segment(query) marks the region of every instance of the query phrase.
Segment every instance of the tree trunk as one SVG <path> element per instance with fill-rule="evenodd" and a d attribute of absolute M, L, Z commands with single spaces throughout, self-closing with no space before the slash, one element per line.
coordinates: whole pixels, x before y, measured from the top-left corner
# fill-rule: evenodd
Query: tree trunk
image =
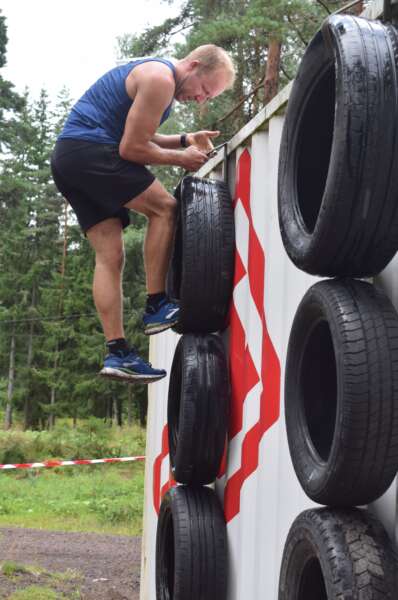
<path fill-rule="evenodd" d="M 113 395 L 112 398 L 112 425 L 118 426 L 118 408 L 116 395 Z"/>
<path fill-rule="evenodd" d="M 56 400 L 56 388 L 55 384 L 51 386 L 50 404 L 51 410 L 48 420 L 48 427 L 50 430 L 54 428 L 55 422 L 55 415 L 53 411 Z M 56 371 L 58 363 L 59 351 L 59 341 L 57 340 L 55 351 L 54 362 L 54 382 L 56 379 Z"/>
<path fill-rule="evenodd" d="M 54 428 L 55 422 L 55 416 L 52 411 L 49 415 L 48 424 L 50 430 Z M 54 387 L 52 387 L 51 390 L 50 403 L 51 407 L 53 407 L 55 403 L 55 400 L 56 392 Z"/>
<path fill-rule="evenodd" d="M 128 387 L 127 412 L 128 426 L 131 427 L 132 425 L 132 387 L 130 384 Z"/>
<path fill-rule="evenodd" d="M 118 425 L 121 429 L 123 426 L 123 403 L 122 399 L 118 399 L 117 405 L 118 409 L 117 415 L 118 421 Z"/>
<path fill-rule="evenodd" d="M 32 426 L 32 413 L 31 398 L 28 386 L 28 392 L 25 398 L 24 405 L 24 430 L 30 429 Z M 28 373 L 32 367 L 33 357 L 33 345 L 34 325 L 34 321 L 31 321 L 29 329 L 28 345 L 27 362 L 27 367 Z M 31 305 L 32 313 L 33 315 L 33 310 L 36 306 L 36 286 L 37 285 L 33 284 Z"/>
<path fill-rule="evenodd" d="M 277 95 L 279 87 L 279 74 L 281 54 L 281 42 L 275 38 L 270 38 L 268 49 L 267 65 L 264 86 L 265 97 L 264 98 L 265 105 L 273 99 Z"/>
<path fill-rule="evenodd" d="M 148 407 L 147 400 L 147 396 L 145 396 L 139 399 L 139 414 L 141 428 L 146 426 L 147 410 L 147 405 Z"/>
<path fill-rule="evenodd" d="M 5 414 L 4 426 L 5 430 L 9 430 L 12 425 L 12 401 L 14 388 L 15 374 L 15 322 L 12 329 L 10 349 L 9 372 L 8 380 L 7 401 L 6 407 Z"/>
<path fill-rule="evenodd" d="M 112 397 L 107 399 L 107 414 L 106 421 L 109 425 L 111 428 L 112 424 L 112 409 L 113 401 Z"/>

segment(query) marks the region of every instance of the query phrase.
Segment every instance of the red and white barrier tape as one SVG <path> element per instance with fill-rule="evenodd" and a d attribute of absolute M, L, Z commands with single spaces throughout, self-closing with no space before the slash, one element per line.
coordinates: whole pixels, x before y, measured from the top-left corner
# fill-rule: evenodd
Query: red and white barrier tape
<path fill-rule="evenodd" d="M 137 456 L 135 457 L 105 458 L 101 459 L 81 459 L 70 461 L 49 460 L 44 462 L 13 464 L 0 464 L 0 470 L 13 469 L 47 468 L 66 466 L 107 463 L 109 463 L 144 461 L 146 456 Z"/>

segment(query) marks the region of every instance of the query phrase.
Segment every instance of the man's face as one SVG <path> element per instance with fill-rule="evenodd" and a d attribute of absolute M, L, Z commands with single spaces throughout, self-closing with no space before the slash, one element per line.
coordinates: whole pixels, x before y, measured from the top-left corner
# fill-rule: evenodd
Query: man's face
<path fill-rule="evenodd" d="M 202 104 L 208 100 L 214 98 L 223 92 L 227 86 L 228 82 L 227 75 L 224 70 L 220 69 L 213 72 L 201 72 L 196 63 L 191 65 L 188 72 L 182 80 L 175 96 L 176 100 L 180 102 L 186 102 L 193 101 Z"/>

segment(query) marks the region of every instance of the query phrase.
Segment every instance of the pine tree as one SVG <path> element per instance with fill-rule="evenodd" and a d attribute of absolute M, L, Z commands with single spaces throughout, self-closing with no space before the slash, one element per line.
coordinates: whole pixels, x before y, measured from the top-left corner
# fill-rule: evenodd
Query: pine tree
<path fill-rule="evenodd" d="M 190 107 L 194 117 L 194 129 L 211 128 L 223 130 L 219 141 L 226 141 L 243 126 L 277 91 L 280 78 L 280 85 L 284 85 L 294 78 L 300 60 L 308 42 L 329 13 L 341 8 L 347 2 L 332 0 L 312 0 L 259 0 L 186 0 L 177 18 L 167 19 L 162 25 L 147 28 L 141 36 L 122 36 L 119 40 L 120 55 L 124 57 L 151 55 L 173 55 L 180 59 L 197 46 L 212 42 L 225 48 L 233 56 L 237 69 L 237 76 L 234 88 L 211 102 L 211 111 Z M 187 112 L 182 109 L 181 116 Z"/>

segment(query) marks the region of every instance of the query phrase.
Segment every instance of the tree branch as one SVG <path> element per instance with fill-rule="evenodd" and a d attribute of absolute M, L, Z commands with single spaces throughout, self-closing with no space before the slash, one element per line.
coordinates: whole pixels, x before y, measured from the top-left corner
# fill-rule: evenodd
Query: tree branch
<path fill-rule="evenodd" d="M 306 40 L 305 40 L 300 31 L 296 26 L 292 19 L 291 19 L 290 15 L 287 14 L 287 17 L 288 21 L 292 26 L 299 38 L 306 47 L 308 45 L 308 41 Z"/>
<path fill-rule="evenodd" d="M 322 0 L 316 0 L 326 11 L 329 14 L 331 14 L 331 12 L 328 7 L 327 4 L 326 6 Z"/>
<path fill-rule="evenodd" d="M 215 121 L 215 125 L 216 124 L 220 123 L 225 120 L 229 117 L 239 108 L 243 105 L 245 101 L 258 91 L 263 85 L 265 79 L 265 75 L 260 81 L 249 93 L 245 95 L 239 100 L 238 104 L 233 107 L 228 113 L 219 119 Z"/>

